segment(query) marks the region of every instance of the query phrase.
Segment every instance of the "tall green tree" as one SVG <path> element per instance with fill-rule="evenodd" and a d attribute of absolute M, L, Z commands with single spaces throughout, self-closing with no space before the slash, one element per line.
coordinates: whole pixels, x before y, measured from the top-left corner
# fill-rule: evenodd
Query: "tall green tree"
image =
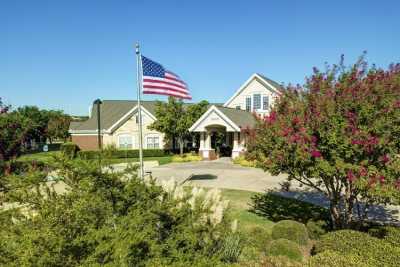
<path fill-rule="evenodd" d="M 43 142 L 46 140 L 47 136 L 47 125 L 49 120 L 48 113 L 46 110 L 42 110 L 35 106 L 22 106 L 24 107 L 20 107 L 16 110 L 14 112 L 30 120 L 31 124 L 31 125 L 27 138 L 30 140 L 34 140 L 38 142 Z"/>
<path fill-rule="evenodd" d="M 350 68 L 345 68 L 342 61 L 339 65 L 328 68 L 325 73 L 315 69 L 313 75 L 308 78 L 304 87 L 295 87 L 289 86 L 277 100 L 269 115 L 259 120 L 257 126 L 249 132 L 251 138 L 248 147 L 251 156 L 258 160 L 260 166 L 274 174 L 287 173 L 290 180 L 294 180 L 324 194 L 330 201 L 330 214 L 335 228 L 349 227 L 355 219 L 353 215 L 356 210 L 359 215 L 356 220 L 366 218 L 368 207 L 375 203 L 398 203 L 400 194 L 400 64 L 390 66 L 388 70 L 369 68 L 362 58 Z M 358 205 L 359 201 L 366 202 L 364 208 Z"/>
<path fill-rule="evenodd" d="M 68 138 L 69 134 L 68 129 L 69 131 L 69 126 L 71 121 L 71 117 L 61 111 L 56 111 L 50 110 L 52 111 L 48 111 L 48 120 L 46 134 L 51 144 L 54 139 L 60 139 L 65 141 Z"/>
<path fill-rule="evenodd" d="M 192 136 L 189 129 L 193 124 L 206 110 L 208 106 L 208 101 L 202 101 L 197 104 L 190 104 L 186 105 L 180 100 L 178 100 L 172 97 L 168 97 L 168 102 L 158 102 L 155 113 L 156 113 L 157 120 L 150 126 L 150 128 L 161 132 L 165 134 L 166 138 L 171 142 L 173 142 L 175 137 L 178 141 L 181 155 L 183 154 L 184 142 L 187 139 Z"/>

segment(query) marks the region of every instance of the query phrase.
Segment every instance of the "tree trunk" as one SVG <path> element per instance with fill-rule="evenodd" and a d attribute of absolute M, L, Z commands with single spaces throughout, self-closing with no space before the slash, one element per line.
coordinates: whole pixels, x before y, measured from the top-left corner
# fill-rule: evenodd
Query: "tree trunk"
<path fill-rule="evenodd" d="M 180 154 L 182 157 L 183 153 L 183 149 L 184 141 L 182 137 L 179 137 L 179 142 Z"/>

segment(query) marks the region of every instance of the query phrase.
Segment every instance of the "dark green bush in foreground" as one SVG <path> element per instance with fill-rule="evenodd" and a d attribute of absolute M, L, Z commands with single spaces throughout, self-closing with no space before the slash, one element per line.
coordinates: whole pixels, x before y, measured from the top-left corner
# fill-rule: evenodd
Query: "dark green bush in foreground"
<path fill-rule="evenodd" d="M 292 241 L 285 239 L 276 239 L 278 240 L 274 240 L 268 245 L 266 253 L 269 256 L 285 256 L 290 259 L 293 260 L 297 261 L 301 261 L 303 257 L 302 252 L 299 246 L 299 245 Z"/>
<path fill-rule="evenodd" d="M 21 203 L 25 207 L 19 210 L 0 211 L 0 266 L 213 266 L 234 261 L 241 249 L 239 240 L 232 236 L 230 220 L 224 216 L 216 221 L 212 211 L 201 203 L 192 206 L 186 201 L 189 196 L 164 190 L 152 181 L 144 181 L 138 178 L 134 169 L 128 169 L 122 173 L 102 171 L 96 161 L 65 160 L 55 163 L 57 167 L 57 178 L 71 189 L 63 194 L 58 194 L 45 186 L 47 174 L 42 172 L 31 172 L 12 176 L 15 187 L 11 186 L 7 196 L 8 201 Z"/>
<path fill-rule="evenodd" d="M 308 267 L 369 267 L 371 266 L 363 262 L 363 258 L 355 254 L 341 254 L 334 251 L 328 250 L 314 256 L 310 258 Z"/>
<path fill-rule="evenodd" d="M 388 226 L 384 227 L 377 227 L 369 229 L 368 233 L 373 236 L 384 240 L 387 242 L 391 243 L 392 245 L 400 247 L 400 227 Z"/>
<path fill-rule="evenodd" d="M 309 240 L 308 233 L 307 229 L 304 224 L 294 221 L 288 220 L 284 220 L 275 224 L 272 229 L 272 238 L 275 239 L 287 239 L 297 243 L 298 244 L 302 246 L 307 244 Z"/>
<path fill-rule="evenodd" d="M 399 266 L 400 258 L 400 248 L 392 245 L 391 243 L 385 241 L 371 236 L 366 233 L 349 230 L 340 230 L 342 231 L 337 231 L 326 234 L 315 244 L 315 251 L 318 257 L 320 252 L 331 251 L 344 255 L 353 255 L 361 257 L 364 263 L 370 266 Z"/>
<path fill-rule="evenodd" d="M 317 221 L 311 220 L 307 222 L 306 227 L 308 231 L 309 237 L 314 240 L 315 240 L 319 239 L 322 235 L 326 233 L 329 227 L 326 221 Z"/>

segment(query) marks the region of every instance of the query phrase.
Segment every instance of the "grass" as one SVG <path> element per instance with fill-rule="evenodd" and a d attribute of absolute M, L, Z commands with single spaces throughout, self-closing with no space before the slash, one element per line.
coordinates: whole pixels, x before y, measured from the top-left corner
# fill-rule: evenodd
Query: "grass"
<path fill-rule="evenodd" d="M 53 157 L 59 154 L 61 152 L 57 151 L 54 151 L 50 152 L 43 152 L 28 154 L 23 155 L 16 160 L 19 161 L 41 161 L 46 163 L 50 163 L 53 161 Z M 117 158 L 113 159 L 105 159 L 106 164 L 115 164 L 124 163 L 137 162 L 140 160 L 137 158 Z M 158 161 L 160 166 L 161 165 L 166 164 L 172 162 L 172 156 L 165 156 L 161 157 L 146 157 L 145 156 L 144 161 Z"/>
<path fill-rule="evenodd" d="M 222 196 L 230 201 L 231 213 L 232 217 L 238 220 L 239 227 L 245 231 L 250 231 L 256 227 L 261 227 L 269 231 L 274 224 L 271 220 L 269 220 L 250 211 L 251 205 L 251 200 L 255 195 L 259 195 L 259 193 L 241 190 L 226 189 L 222 189 Z"/>

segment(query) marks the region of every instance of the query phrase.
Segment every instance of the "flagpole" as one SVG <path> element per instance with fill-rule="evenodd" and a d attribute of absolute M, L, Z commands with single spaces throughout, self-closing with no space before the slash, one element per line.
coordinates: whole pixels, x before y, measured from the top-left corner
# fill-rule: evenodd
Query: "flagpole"
<path fill-rule="evenodd" d="M 139 125 L 139 151 L 140 171 L 140 178 L 142 178 L 143 180 L 144 175 L 143 156 L 143 152 L 142 125 L 141 104 L 141 90 L 142 92 L 141 83 L 141 57 L 139 48 L 139 44 L 137 42 L 136 46 L 137 64 L 137 105 L 138 109 Z"/>

